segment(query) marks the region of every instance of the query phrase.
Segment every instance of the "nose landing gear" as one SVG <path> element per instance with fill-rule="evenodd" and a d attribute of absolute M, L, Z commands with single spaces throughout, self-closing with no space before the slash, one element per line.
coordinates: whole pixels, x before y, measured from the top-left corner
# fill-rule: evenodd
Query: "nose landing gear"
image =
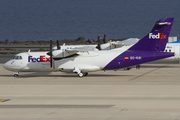
<path fill-rule="evenodd" d="M 14 77 L 18 77 L 19 73 L 20 72 L 13 72 L 14 76 Z"/>

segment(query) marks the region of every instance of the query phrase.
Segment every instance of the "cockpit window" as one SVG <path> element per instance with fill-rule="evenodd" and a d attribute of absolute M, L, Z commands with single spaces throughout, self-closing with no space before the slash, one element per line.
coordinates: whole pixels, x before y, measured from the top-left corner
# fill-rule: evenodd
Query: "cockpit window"
<path fill-rule="evenodd" d="M 18 60 L 22 59 L 22 56 L 14 56 L 13 59 Z"/>

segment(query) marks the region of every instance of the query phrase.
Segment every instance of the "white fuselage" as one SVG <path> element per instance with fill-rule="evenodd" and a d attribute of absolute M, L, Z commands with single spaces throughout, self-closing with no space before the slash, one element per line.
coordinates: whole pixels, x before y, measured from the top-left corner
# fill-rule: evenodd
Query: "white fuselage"
<path fill-rule="evenodd" d="M 83 71 L 84 72 L 89 72 L 94 71 L 101 70 L 111 61 L 116 57 L 122 53 L 122 51 L 114 51 L 108 50 L 110 51 L 93 51 L 83 52 L 79 53 L 79 55 L 75 57 L 65 58 L 63 58 L 59 60 L 53 60 L 53 69 L 50 69 L 50 58 L 47 54 L 47 52 L 30 52 L 20 53 L 15 56 L 20 56 L 23 58 L 21 59 L 12 59 L 4 64 L 4 67 L 9 70 L 11 71 L 24 72 L 49 71 L 54 71 L 71 72 L 75 69 L 77 68 Z"/>

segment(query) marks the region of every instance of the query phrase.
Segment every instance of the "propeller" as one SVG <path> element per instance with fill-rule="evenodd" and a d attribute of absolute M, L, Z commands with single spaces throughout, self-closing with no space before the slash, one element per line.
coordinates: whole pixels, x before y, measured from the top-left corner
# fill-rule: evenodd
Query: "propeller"
<path fill-rule="evenodd" d="M 52 39 L 50 39 L 50 51 L 46 54 L 50 56 L 50 67 L 52 70 Z"/>
<path fill-rule="evenodd" d="M 50 66 L 52 70 L 52 39 L 50 39 Z"/>
<path fill-rule="evenodd" d="M 98 34 L 98 44 L 96 48 L 100 50 L 101 50 L 101 46 L 100 39 L 100 34 Z"/>
<path fill-rule="evenodd" d="M 106 31 L 104 34 L 103 43 L 106 43 Z"/>
<path fill-rule="evenodd" d="M 57 50 L 60 50 L 59 42 L 57 38 Z"/>

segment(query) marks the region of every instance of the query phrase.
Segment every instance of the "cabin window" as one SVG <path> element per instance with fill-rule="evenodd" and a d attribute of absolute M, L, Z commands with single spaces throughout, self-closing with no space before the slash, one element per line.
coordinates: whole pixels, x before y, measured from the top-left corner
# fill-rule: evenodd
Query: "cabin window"
<path fill-rule="evenodd" d="M 171 49 L 169 49 L 169 52 L 171 52 Z"/>

